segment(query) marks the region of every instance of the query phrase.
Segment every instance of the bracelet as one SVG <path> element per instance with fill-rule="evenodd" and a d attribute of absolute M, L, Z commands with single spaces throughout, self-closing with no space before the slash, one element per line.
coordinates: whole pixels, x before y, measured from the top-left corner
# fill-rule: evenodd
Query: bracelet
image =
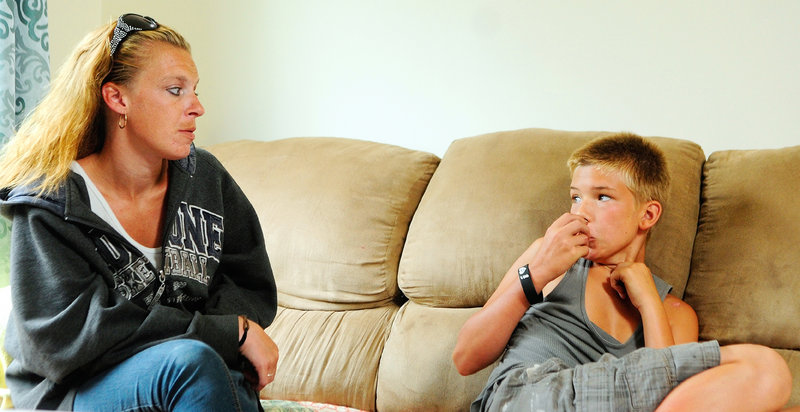
<path fill-rule="evenodd" d="M 518 269 L 518 273 L 522 288 L 528 302 L 532 305 L 543 301 L 543 296 L 541 292 L 537 293 L 530 273 L 529 267 L 530 266 L 526 264 Z"/>
<path fill-rule="evenodd" d="M 247 335 L 249 328 L 249 323 L 248 318 L 244 315 L 240 315 L 240 318 L 242 318 L 244 322 L 243 329 L 243 333 L 241 338 L 238 343 L 238 346 L 241 347 L 244 343 L 246 341 Z"/>

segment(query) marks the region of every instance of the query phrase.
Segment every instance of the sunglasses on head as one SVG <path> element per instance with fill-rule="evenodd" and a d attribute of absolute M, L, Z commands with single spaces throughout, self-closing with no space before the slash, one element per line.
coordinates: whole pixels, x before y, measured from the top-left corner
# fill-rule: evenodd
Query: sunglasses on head
<path fill-rule="evenodd" d="M 127 13 L 119 17 L 110 42 L 111 54 L 112 59 L 115 52 L 121 42 L 133 31 L 141 31 L 154 30 L 158 27 L 158 23 L 150 17 L 132 13 Z"/>

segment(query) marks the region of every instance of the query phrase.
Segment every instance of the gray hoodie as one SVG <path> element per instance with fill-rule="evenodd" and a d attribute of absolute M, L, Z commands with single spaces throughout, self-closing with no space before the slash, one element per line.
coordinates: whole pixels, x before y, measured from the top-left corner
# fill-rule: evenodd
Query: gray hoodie
<path fill-rule="evenodd" d="M 11 275 L 13 310 L 9 319 L 5 347 L 14 359 L 5 375 L 16 408 L 71 409 L 76 387 L 96 373 L 115 365 L 146 348 L 171 339 L 186 338 L 201 340 L 214 348 L 231 368 L 237 369 L 242 364 L 238 349 L 238 315 L 245 315 L 265 328 L 273 321 L 277 307 L 276 288 L 260 224 L 254 209 L 238 185 L 215 157 L 204 150 L 194 148 L 186 159 L 170 162 L 163 245 L 164 264 L 157 269 L 140 251 L 91 211 L 86 185 L 80 176 L 73 171 L 53 196 L 37 196 L 27 187 L 0 190 L 0 213 L 12 220 Z"/>

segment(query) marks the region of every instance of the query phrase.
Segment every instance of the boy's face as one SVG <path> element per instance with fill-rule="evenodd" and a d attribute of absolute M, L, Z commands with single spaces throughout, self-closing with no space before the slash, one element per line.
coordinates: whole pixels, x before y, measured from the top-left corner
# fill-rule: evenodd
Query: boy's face
<path fill-rule="evenodd" d="M 642 219 L 646 206 L 640 204 L 617 172 L 602 172 L 594 166 L 580 166 L 574 170 L 570 191 L 572 202 L 571 213 L 582 217 L 587 220 L 589 249 L 586 258 L 595 262 L 607 264 L 616 264 L 628 261 L 637 261 L 642 253 L 646 231 L 640 230 L 639 224 Z"/>

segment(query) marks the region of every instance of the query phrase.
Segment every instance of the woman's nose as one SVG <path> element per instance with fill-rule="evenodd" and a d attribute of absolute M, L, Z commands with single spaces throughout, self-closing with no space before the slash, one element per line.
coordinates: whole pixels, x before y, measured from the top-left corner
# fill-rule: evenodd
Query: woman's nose
<path fill-rule="evenodd" d="M 200 101 L 198 96 L 196 94 L 189 109 L 189 114 L 192 115 L 199 117 L 203 115 L 205 111 L 204 107 Z"/>

